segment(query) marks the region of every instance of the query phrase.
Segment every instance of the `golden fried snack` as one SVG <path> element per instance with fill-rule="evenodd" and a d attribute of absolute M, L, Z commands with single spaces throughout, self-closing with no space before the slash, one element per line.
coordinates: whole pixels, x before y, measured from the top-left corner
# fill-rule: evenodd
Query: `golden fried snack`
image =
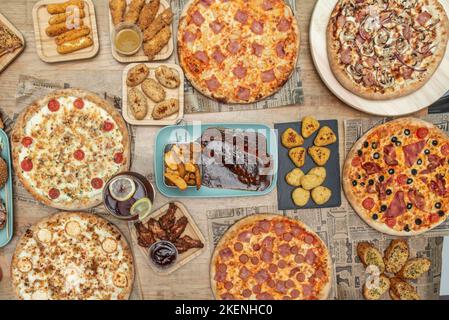
<path fill-rule="evenodd" d="M 154 59 L 156 54 L 158 54 L 167 44 L 170 39 L 172 34 L 170 26 L 165 26 L 154 38 L 149 41 L 144 43 L 144 51 L 145 55 L 147 55 L 150 61 Z"/>
<path fill-rule="evenodd" d="M 83 37 L 73 40 L 65 42 L 57 47 L 57 52 L 61 54 L 66 54 L 70 53 L 89 47 L 93 45 L 93 39 L 89 36 L 85 37 Z"/>
<path fill-rule="evenodd" d="M 89 35 L 91 31 L 89 27 L 85 26 L 81 27 L 81 28 L 69 31 L 60 35 L 61 36 L 56 37 L 55 41 L 57 45 L 61 45 L 66 42 L 78 39 L 79 38 Z"/>
<path fill-rule="evenodd" d="M 68 12 L 70 13 L 62 13 L 50 16 L 48 23 L 51 25 L 62 23 L 67 21 L 67 19 L 70 19 L 70 23 L 71 21 L 73 24 L 74 17 L 74 13 L 72 12 Z M 85 17 L 85 11 L 81 9 L 79 11 L 79 18 L 82 19 Z"/>
<path fill-rule="evenodd" d="M 63 3 L 55 4 L 48 4 L 47 6 L 47 10 L 49 14 L 54 14 L 65 13 L 68 7 L 72 6 L 76 6 L 83 10 L 84 6 L 84 1 L 82 0 L 70 0 L 68 1 Z"/>
<path fill-rule="evenodd" d="M 153 39 L 162 29 L 168 25 L 170 25 L 173 19 L 173 13 L 171 9 L 167 7 L 167 9 L 163 11 L 160 15 L 157 16 L 147 29 L 145 29 L 144 34 L 144 40 L 145 42 Z"/>
<path fill-rule="evenodd" d="M 123 22 L 123 18 L 126 10 L 127 5 L 126 0 L 109 0 L 109 7 L 110 9 L 113 22 L 114 25 L 117 25 Z"/>
<path fill-rule="evenodd" d="M 140 13 L 142 9 L 145 4 L 145 0 L 132 0 L 124 17 L 124 22 L 127 23 L 135 24 L 137 21 L 139 17 Z"/>
<path fill-rule="evenodd" d="M 49 25 L 46 29 L 46 34 L 50 37 L 55 37 L 67 32 L 71 30 L 69 29 L 67 26 L 66 22 L 64 22 L 62 23 L 53 25 Z M 84 24 L 83 20 L 80 21 L 80 26 L 78 27 L 82 27 Z M 81 29 L 79 28 L 77 29 L 72 29 L 72 30 L 76 30 Z"/>
<path fill-rule="evenodd" d="M 142 31 L 144 31 L 154 20 L 156 16 L 159 9 L 160 4 L 160 0 L 150 0 L 149 3 L 144 6 L 140 13 L 138 21 L 138 24 Z"/>

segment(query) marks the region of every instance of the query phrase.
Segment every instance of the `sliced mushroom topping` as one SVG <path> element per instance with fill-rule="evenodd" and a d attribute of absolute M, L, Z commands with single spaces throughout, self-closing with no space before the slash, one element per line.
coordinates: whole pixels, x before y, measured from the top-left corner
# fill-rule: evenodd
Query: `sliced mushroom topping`
<path fill-rule="evenodd" d="M 389 43 L 391 38 L 390 32 L 385 28 L 381 28 L 374 38 L 374 41 L 375 45 L 379 46 L 383 46 Z"/>
<path fill-rule="evenodd" d="M 371 42 L 370 42 L 366 44 L 359 44 L 359 50 L 362 55 L 370 57 L 374 56 L 375 52 L 374 51 L 374 47 L 373 47 Z"/>
<path fill-rule="evenodd" d="M 347 73 L 357 82 L 361 81 L 363 76 L 362 72 L 363 66 L 362 68 L 361 64 L 357 64 L 355 65 L 348 65 L 346 68 Z"/>
<path fill-rule="evenodd" d="M 395 82 L 393 75 L 392 75 L 385 70 L 379 68 L 376 74 L 377 78 L 377 81 L 382 87 L 387 88 L 393 86 Z"/>
<path fill-rule="evenodd" d="M 399 54 L 403 54 L 404 53 L 410 49 L 410 46 L 408 42 L 403 38 L 398 38 L 396 41 L 396 49 Z"/>

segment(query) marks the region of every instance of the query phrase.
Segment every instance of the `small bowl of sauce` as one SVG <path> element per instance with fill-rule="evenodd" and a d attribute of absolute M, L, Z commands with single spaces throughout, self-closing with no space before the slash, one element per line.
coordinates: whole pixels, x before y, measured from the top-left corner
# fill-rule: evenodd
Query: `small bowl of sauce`
<path fill-rule="evenodd" d="M 158 241 L 151 246 L 149 252 L 149 256 L 152 263 L 159 269 L 165 269 L 169 268 L 174 265 L 178 257 L 178 253 L 177 249 L 174 244 L 168 241 Z"/>
<path fill-rule="evenodd" d="M 115 48 L 117 52 L 123 55 L 127 55 L 128 56 L 133 55 L 139 51 L 142 46 L 143 40 L 143 35 L 140 29 L 137 25 L 125 23 L 121 23 L 123 24 L 118 25 L 115 31 L 114 39 L 113 43 Z"/>

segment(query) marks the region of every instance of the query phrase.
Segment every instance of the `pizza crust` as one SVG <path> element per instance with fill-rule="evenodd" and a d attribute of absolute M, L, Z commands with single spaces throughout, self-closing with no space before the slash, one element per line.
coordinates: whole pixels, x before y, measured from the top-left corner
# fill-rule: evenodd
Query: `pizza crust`
<path fill-rule="evenodd" d="M 229 97 L 218 96 L 208 90 L 204 88 L 192 77 L 188 71 L 186 66 L 184 66 L 181 57 L 182 51 L 181 53 L 183 39 L 182 38 L 182 34 L 178 28 L 177 43 L 177 48 L 178 60 L 180 65 L 183 69 L 185 75 L 189 82 L 194 88 L 196 90 L 206 97 L 217 101 L 223 103 L 233 105 L 244 105 L 256 103 L 272 96 L 279 92 L 287 82 L 288 82 L 292 75 L 298 62 L 300 50 L 300 43 L 301 38 L 300 34 L 298 21 L 291 8 L 289 5 L 285 4 L 286 9 L 293 18 L 293 22 L 292 26 L 294 30 L 297 40 L 296 53 L 296 57 L 293 63 L 293 67 L 289 74 L 286 77 L 283 82 L 279 84 L 275 90 L 271 93 L 258 99 L 245 102 L 246 101 L 236 101 Z M 189 8 L 198 0 L 189 0 L 184 7 L 183 11 L 180 15 L 178 26 L 181 26 L 184 19 L 186 19 Z"/>
<path fill-rule="evenodd" d="M 334 49 L 332 45 L 332 38 L 333 40 L 332 29 L 333 25 L 331 19 L 329 19 L 326 35 L 328 62 L 329 60 L 330 67 L 335 77 L 345 89 L 363 98 L 370 100 L 391 100 L 406 96 L 416 91 L 424 86 L 429 81 L 440 65 L 446 53 L 447 45 L 449 38 L 449 19 L 445 11 L 444 7 L 440 4 L 438 0 L 429 0 L 431 6 L 436 7 L 441 16 L 441 27 L 444 31 L 440 40 L 444 45 L 438 46 L 438 50 L 433 54 L 434 58 L 432 63 L 427 68 L 427 78 L 417 81 L 407 85 L 406 89 L 397 89 L 392 92 L 384 93 L 370 92 L 361 85 L 355 84 L 343 69 L 339 61 L 339 52 Z M 336 6 L 338 6 L 340 0 L 336 1 Z M 332 15 L 335 9 L 334 9 L 331 14 Z"/>
<path fill-rule="evenodd" d="M 331 283 L 333 276 L 333 268 L 331 256 L 327 246 L 321 238 L 312 230 L 307 225 L 300 221 L 291 219 L 284 216 L 269 214 L 256 214 L 241 219 L 229 228 L 221 238 L 217 244 L 213 253 L 210 264 L 210 273 L 209 271 L 212 292 L 215 299 L 218 300 L 219 296 L 217 292 L 216 282 L 215 280 L 216 270 L 215 263 L 218 257 L 220 250 L 224 247 L 226 243 L 235 238 L 241 227 L 249 224 L 253 224 L 261 220 L 268 220 L 268 221 L 281 218 L 292 221 L 305 230 L 316 237 L 321 243 L 326 253 L 328 265 L 328 272 L 329 278 L 326 285 L 318 296 L 319 300 L 327 300 L 332 287 Z"/>
<path fill-rule="evenodd" d="M 129 262 L 129 271 L 126 275 L 128 279 L 127 284 L 124 288 L 122 295 L 124 300 L 128 300 L 132 292 L 135 277 L 134 258 L 130 247 L 126 239 L 119 229 L 113 224 L 107 220 L 96 215 L 83 212 L 59 212 L 41 220 L 36 224 L 29 228 L 34 234 L 39 226 L 47 223 L 48 222 L 56 221 L 60 218 L 68 219 L 71 217 L 77 217 L 83 219 L 91 220 L 95 221 L 96 225 L 100 225 L 110 230 L 114 234 L 116 235 L 116 239 L 120 239 L 118 241 L 123 250 L 123 254 Z M 19 291 L 17 287 L 18 285 L 13 274 L 13 268 L 19 268 L 20 263 L 19 254 L 27 243 L 27 238 L 29 237 L 26 231 L 18 241 L 15 251 L 12 257 L 10 269 L 10 274 L 15 293 L 18 298 L 21 299 Z"/>
<path fill-rule="evenodd" d="M 361 204 L 362 200 L 357 197 L 352 191 L 352 187 L 350 179 L 343 179 L 343 189 L 348 201 L 354 210 L 359 216 L 364 221 L 371 227 L 379 232 L 395 236 L 407 236 L 407 237 L 419 235 L 435 228 L 444 222 L 443 218 L 442 220 L 430 228 L 419 231 L 410 230 L 409 232 L 401 231 L 397 231 L 388 227 L 388 226 L 381 222 L 376 221 L 367 216 L 364 212 L 366 211 Z M 357 154 L 357 150 L 361 149 L 366 138 L 379 128 L 376 126 L 364 134 L 354 145 L 348 154 L 346 158 L 343 170 L 343 177 L 349 177 L 352 165 L 352 160 Z M 386 124 L 402 123 L 400 124 L 405 127 L 410 125 L 428 128 L 430 130 L 439 132 L 443 137 L 446 136 L 443 131 L 431 124 L 423 120 L 415 118 L 403 118 L 390 121 Z"/>
<path fill-rule="evenodd" d="M 59 98 L 62 96 L 71 96 L 80 98 L 91 101 L 104 110 L 113 118 L 119 129 L 123 138 L 122 140 L 124 160 L 118 172 L 124 172 L 130 169 L 130 138 L 127 127 L 122 117 L 116 109 L 103 99 L 91 92 L 78 89 L 66 89 L 55 91 L 41 99 L 36 101 L 24 110 L 17 119 L 11 134 L 13 167 L 20 181 L 25 188 L 35 199 L 44 204 L 51 207 L 62 210 L 86 210 L 101 204 L 102 200 L 102 195 L 91 199 L 88 201 L 76 201 L 64 204 L 60 203 L 54 203 L 50 198 L 38 194 L 23 175 L 19 160 L 19 156 L 21 145 L 21 139 L 23 132 L 28 120 L 36 113 L 46 106 L 50 100 Z"/>

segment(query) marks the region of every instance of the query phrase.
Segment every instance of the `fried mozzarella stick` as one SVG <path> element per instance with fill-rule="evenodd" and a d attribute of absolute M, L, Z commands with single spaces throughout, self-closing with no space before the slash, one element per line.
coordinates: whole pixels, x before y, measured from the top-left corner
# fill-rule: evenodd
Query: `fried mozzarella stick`
<path fill-rule="evenodd" d="M 75 17 L 73 11 L 66 13 L 62 13 L 54 15 L 52 15 L 49 19 L 48 23 L 51 25 L 62 23 L 67 21 L 67 19 L 71 19 L 73 23 L 73 21 Z M 79 11 L 79 18 L 82 19 L 85 17 L 85 11 L 81 9 Z"/>
<path fill-rule="evenodd" d="M 141 12 L 138 20 L 138 24 L 141 30 L 144 31 L 153 21 L 156 16 L 159 9 L 160 4 L 160 0 L 150 0 L 150 2 L 144 6 Z"/>
<path fill-rule="evenodd" d="M 144 52 L 148 57 L 150 61 L 154 59 L 156 54 L 157 54 L 163 49 L 170 39 L 172 34 L 170 25 L 166 25 L 165 27 L 150 40 L 144 43 Z"/>
<path fill-rule="evenodd" d="M 142 9 L 145 4 L 145 0 L 132 0 L 126 13 L 124 17 L 124 22 L 127 23 L 135 24 L 137 21 L 139 17 L 140 13 Z"/>
<path fill-rule="evenodd" d="M 68 7 L 72 6 L 76 6 L 83 10 L 84 6 L 84 1 L 82 0 L 70 0 L 68 1 L 63 3 L 55 4 L 48 4 L 47 6 L 47 10 L 49 14 L 54 14 L 65 13 Z"/>
<path fill-rule="evenodd" d="M 90 34 L 91 31 L 89 27 L 85 26 L 84 26 L 79 29 L 72 30 L 62 34 L 60 36 L 56 37 L 55 41 L 57 45 L 61 45 L 66 42 L 78 39 L 79 38 L 84 37 Z"/>
<path fill-rule="evenodd" d="M 57 46 L 57 52 L 61 54 L 66 54 L 70 53 L 89 47 L 93 45 L 93 41 L 91 37 L 87 36 L 88 37 L 83 37 L 73 40 L 65 42 L 61 45 Z"/>
<path fill-rule="evenodd" d="M 50 37 L 55 37 L 67 32 L 71 30 L 68 27 L 66 22 L 62 22 L 64 23 L 61 23 L 53 25 L 49 25 L 46 29 L 46 34 Z M 80 24 L 79 27 L 83 26 L 84 24 L 83 20 L 80 20 Z"/>
<path fill-rule="evenodd" d="M 157 16 L 147 29 L 145 29 L 144 34 L 144 41 L 149 41 L 155 37 L 162 29 L 168 25 L 170 25 L 173 19 L 173 13 L 171 9 L 167 7 L 167 9 L 163 11 L 160 15 Z"/>
<path fill-rule="evenodd" d="M 127 5 L 126 0 L 109 0 L 109 5 L 113 22 L 114 25 L 117 25 L 123 22 L 123 18 L 126 10 Z"/>

